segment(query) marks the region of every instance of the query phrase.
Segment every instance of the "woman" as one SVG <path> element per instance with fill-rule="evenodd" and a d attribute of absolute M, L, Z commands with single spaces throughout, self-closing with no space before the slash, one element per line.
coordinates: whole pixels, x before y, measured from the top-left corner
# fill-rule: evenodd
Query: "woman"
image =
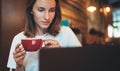
<path fill-rule="evenodd" d="M 44 41 L 44 45 L 48 47 L 48 48 L 61 47 L 70 47 L 74 46 L 78 47 L 82 45 L 81 44 L 75 35 L 69 27 L 66 27 L 60 26 L 61 18 L 61 13 L 60 9 L 59 0 L 27 0 L 29 1 L 28 5 L 29 4 L 26 10 L 26 11 L 28 22 L 25 27 L 25 29 L 24 31 L 20 33 L 15 36 L 12 43 L 9 57 L 7 67 L 18 70 L 21 69 L 22 69 L 26 71 L 38 71 L 39 67 L 38 69 L 38 51 L 34 52 L 29 52 L 25 51 L 21 43 L 21 39 L 28 38 L 42 38 Z M 51 44 L 49 45 L 46 44 Z M 19 70 L 21 71 L 23 70 Z"/>

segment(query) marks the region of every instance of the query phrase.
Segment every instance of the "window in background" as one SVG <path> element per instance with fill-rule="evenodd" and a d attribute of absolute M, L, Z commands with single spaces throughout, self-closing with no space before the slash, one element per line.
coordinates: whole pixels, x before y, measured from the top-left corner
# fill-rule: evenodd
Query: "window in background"
<path fill-rule="evenodd" d="M 113 12 L 113 27 L 112 25 L 113 29 L 111 32 L 112 33 L 112 37 L 116 38 L 120 38 L 120 8 L 116 8 L 118 9 L 114 9 Z M 110 32 L 109 29 L 108 32 Z"/>

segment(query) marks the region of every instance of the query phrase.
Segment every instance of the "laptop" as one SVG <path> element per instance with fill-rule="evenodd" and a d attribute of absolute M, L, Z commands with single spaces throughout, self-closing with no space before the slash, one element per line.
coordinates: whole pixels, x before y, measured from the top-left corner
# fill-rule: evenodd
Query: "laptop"
<path fill-rule="evenodd" d="M 74 48 L 76 47 L 71 48 L 67 47 L 69 48 L 44 48 L 40 50 L 40 57 L 39 55 L 40 63 L 40 71 L 120 71 L 120 48 L 113 48 L 115 47 L 109 48 L 102 47 L 100 48 L 101 47 L 97 48 L 99 47 L 94 48 L 95 46 L 92 48 L 92 45 L 90 48 L 87 46 L 84 48 L 78 48 L 80 47 Z"/>

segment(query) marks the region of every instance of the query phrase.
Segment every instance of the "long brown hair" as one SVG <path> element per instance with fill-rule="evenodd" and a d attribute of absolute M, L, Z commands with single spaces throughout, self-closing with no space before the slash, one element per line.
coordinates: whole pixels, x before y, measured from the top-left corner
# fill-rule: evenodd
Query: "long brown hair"
<path fill-rule="evenodd" d="M 33 7 L 33 6 L 36 1 L 37 0 L 28 0 L 28 5 L 26 9 L 26 11 L 27 19 L 28 23 L 26 23 L 24 33 L 27 37 L 35 37 L 36 33 L 36 25 L 33 15 L 31 14 Z M 59 2 L 59 0 L 54 0 L 56 1 L 56 5 L 55 16 L 50 26 L 48 27 L 47 32 L 51 35 L 56 36 L 59 32 L 60 28 L 59 25 L 61 21 L 61 12 Z"/>

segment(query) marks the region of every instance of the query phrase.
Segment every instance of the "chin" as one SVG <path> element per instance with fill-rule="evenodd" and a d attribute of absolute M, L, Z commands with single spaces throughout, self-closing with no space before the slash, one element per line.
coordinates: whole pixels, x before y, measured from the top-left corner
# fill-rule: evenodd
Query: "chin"
<path fill-rule="evenodd" d="M 50 26 L 43 26 L 43 29 L 46 29 Z"/>

